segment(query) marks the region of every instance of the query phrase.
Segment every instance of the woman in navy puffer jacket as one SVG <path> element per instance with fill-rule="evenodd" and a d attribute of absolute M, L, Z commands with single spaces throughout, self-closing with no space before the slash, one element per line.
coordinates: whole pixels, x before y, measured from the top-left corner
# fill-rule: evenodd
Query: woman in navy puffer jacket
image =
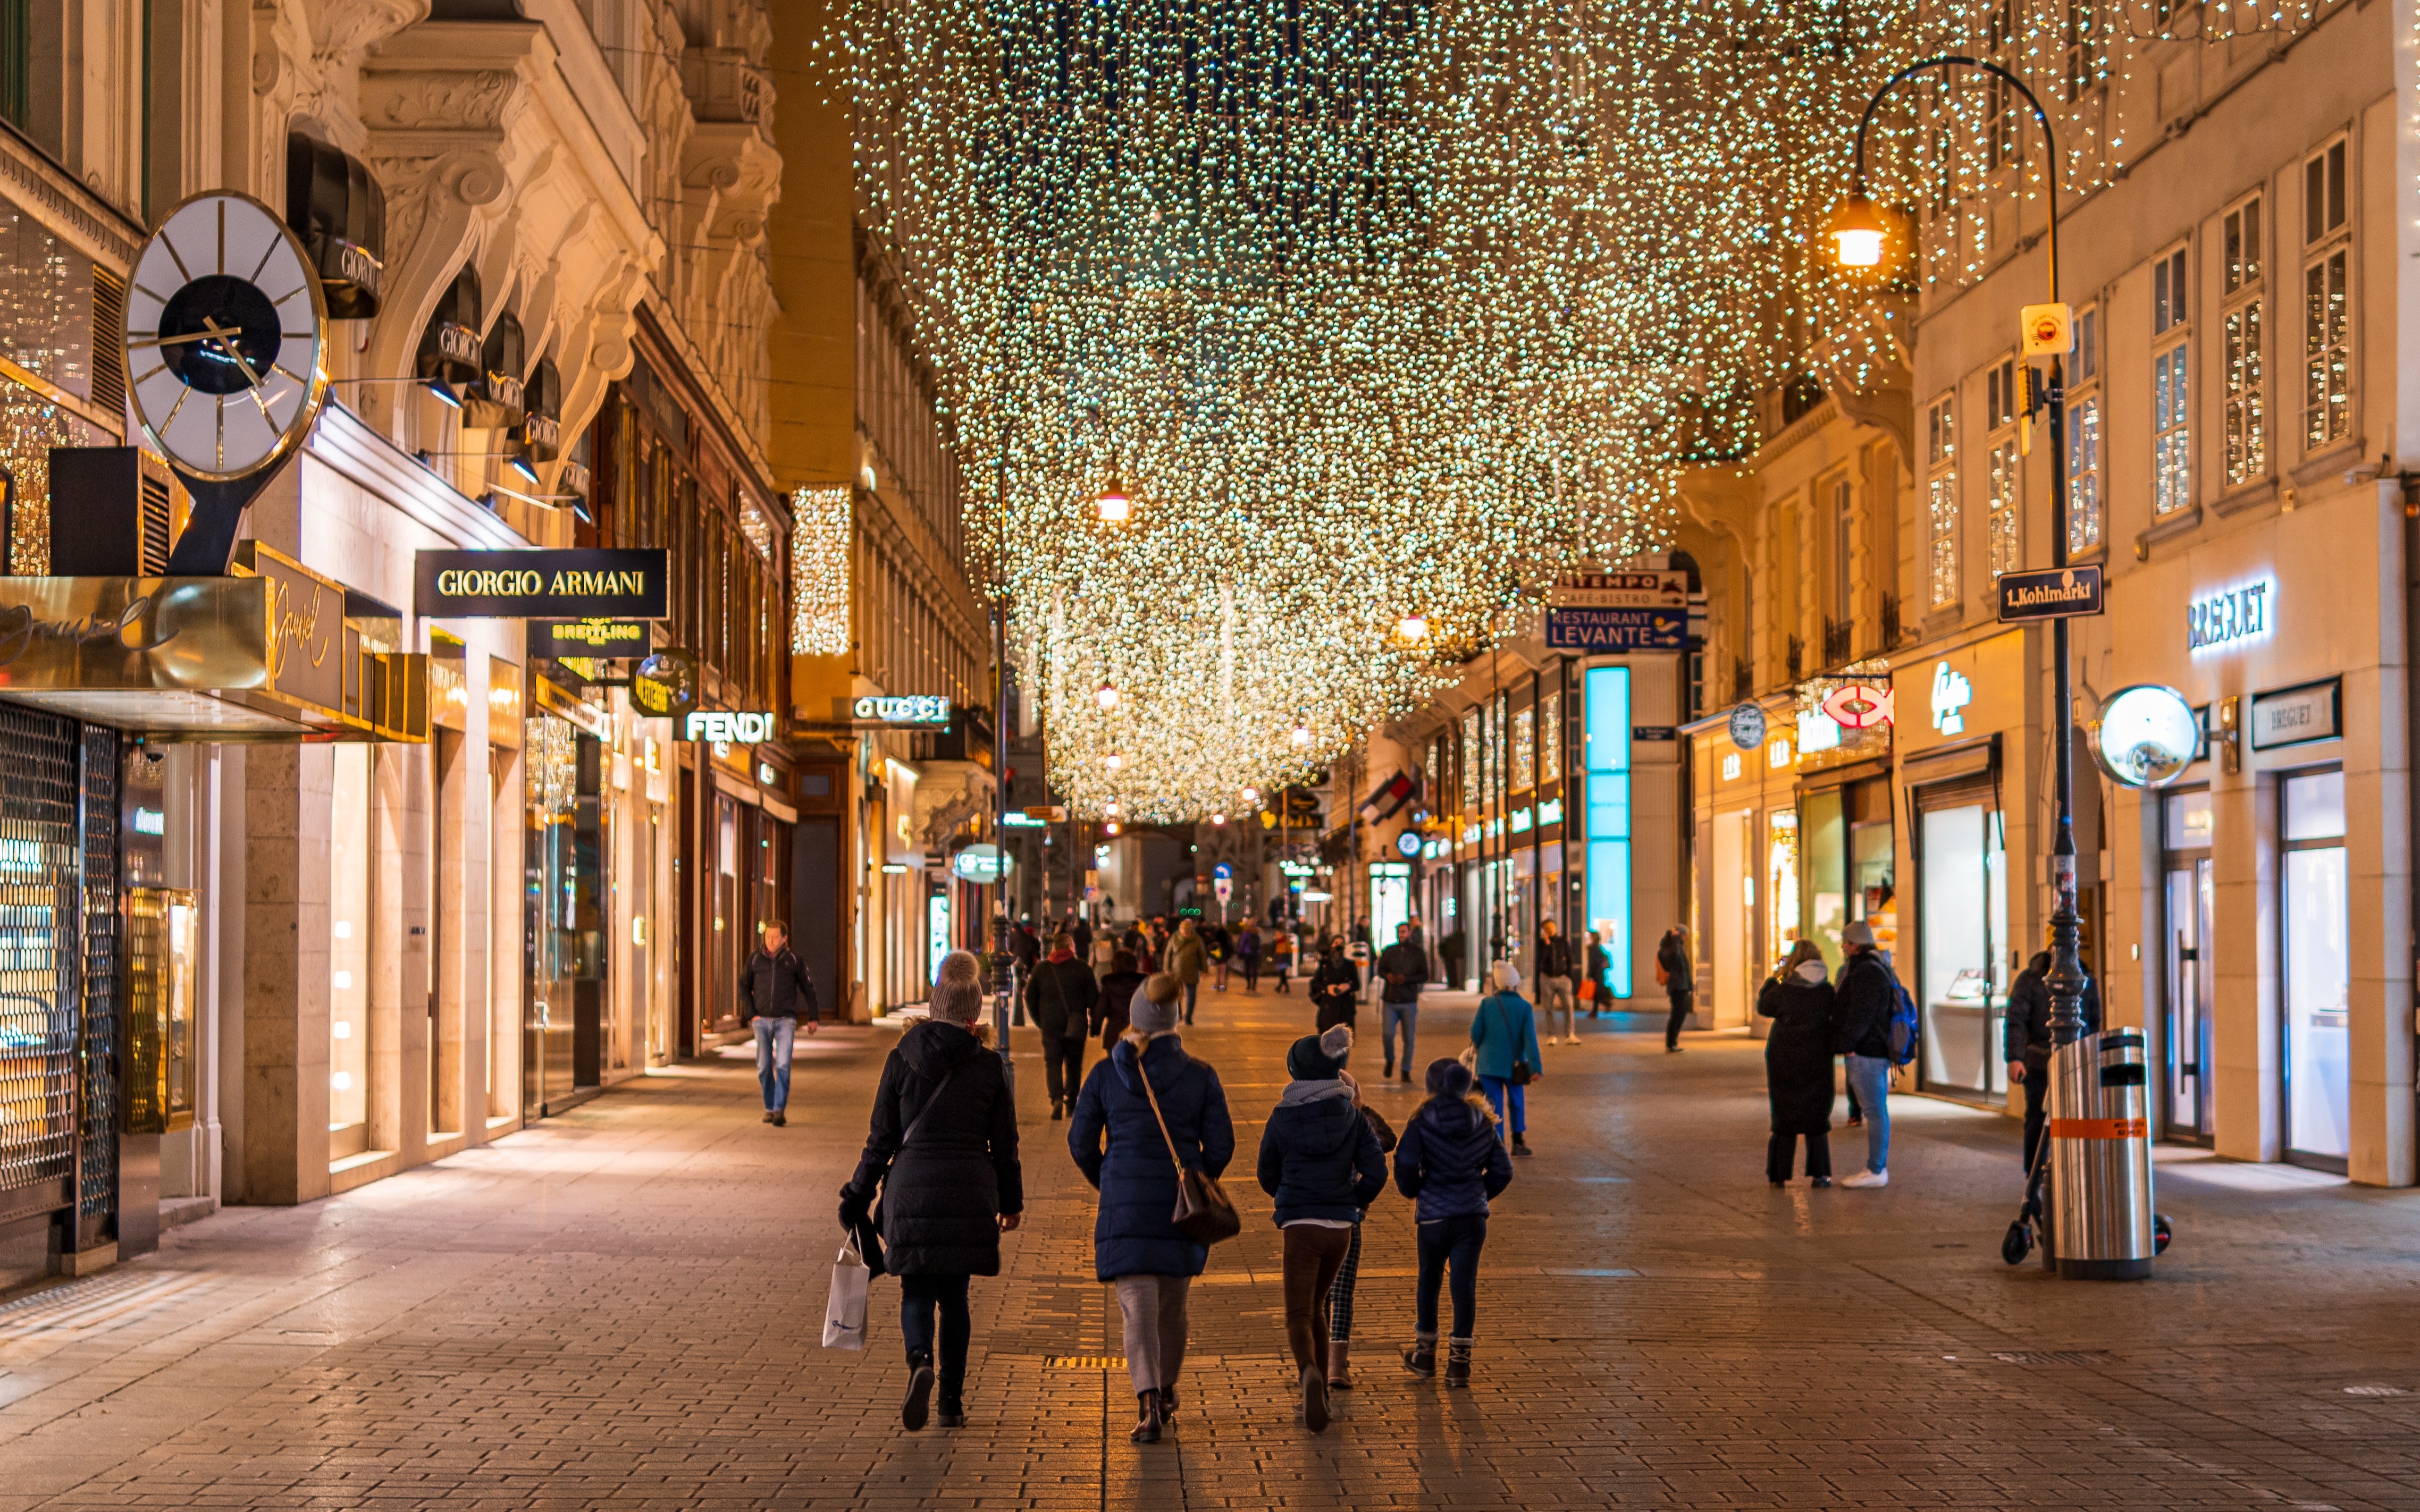
<path fill-rule="evenodd" d="M 1477 1265 L 1486 1235 L 1489 1200 L 1501 1194 L 1512 1180 L 1512 1165 L 1496 1132 L 1496 1115 L 1485 1100 L 1474 1093 L 1472 1073 L 1457 1059 L 1442 1058 L 1431 1063 L 1425 1077 L 1429 1097 L 1402 1132 L 1396 1150 L 1395 1180 L 1400 1192 L 1416 1201 L 1419 1269 L 1416 1294 L 1416 1342 L 1403 1352 L 1407 1370 L 1424 1379 L 1435 1376 L 1438 1290 L 1450 1264 L 1453 1321 L 1446 1375 L 1448 1387 L 1466 1387 L 1469 1382 Z"/>
<path fill-rule="evenodd" d="M 1133 1442 L 1156 1443 L 1164 1421 L 1176 1408 L 1175 1384 L 1187 1341 L 1189 1281 L 1203 1271 L 1208 1250 L 1179 1233 L 1171 1223 L 1179 1180 L 1160 1122 L 1162 1116 L 1183 1164 L 1217 1178 L 1234 1153 L 1233 1128 L 1216 1069 L 1186 1053 L 1176 1032 L 1182 987 L 1175 978 L 1162 974 L 1151 977 L 1131 999 L 1131 1027 L 1087 1076 L 1075 1106 L 1068 1140 L 1073 1158 L 1101 1197 L 1095 1230 L 1096 1278 L 1116 1282 L 1131 1381 L 1140 1406 Z"/>
<path fill-rule="evenodd" d="M 1360 1109 L 1357 1086 L 1342 1071 L 1352 1040 L 1350 1027 L 1341 1025 L 1295 1041 L 1287 1055 L 1289 1083 L 1265 1125 L 1257 1165 L 1258 1181 L 1275 1199 L 1275 1220 L 1283 1232 L 1282 1274 L 1288 1340 L 1297 1366 L 1302 1422 L 1316 1433 L 1328 1425 L 1327 1391 L 1323 1350 L 1330 1330 L 1329 1298 L 1365 1207 L 1386 1187 L 1386 1164 L 1376 1137 Z"/>

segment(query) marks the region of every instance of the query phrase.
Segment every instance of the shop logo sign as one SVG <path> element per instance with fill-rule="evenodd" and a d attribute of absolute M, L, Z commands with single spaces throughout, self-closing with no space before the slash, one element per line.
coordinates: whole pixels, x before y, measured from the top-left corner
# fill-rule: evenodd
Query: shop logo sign
<path fill-rule="evenodd" d="M 2273 579 L 2264 579 L 2192 601 L 2187 608 L 2189 653 L 2229 649 L 2243 641 L 2265 637 L 2270 633 L 2272 598 L 2275 586 Z"/>
<path fill-rule="evenodd" d="M 1965 728 L 1962 711 L 1972 701 L 1971 682 L 1945 661 L 1937 665 L 1931 690 L 1931 723 L 1938 733 L 1947 735 L 1962 733 Z"/>
<path fill-rule="evenodd" d="M 683 721 L 683 739 L 693 741 L 708 741 L 720 744 L 753 744 L 771 741 L 775 736 L 776 716 L 768 712 L 701 711 L 688 714 Z"/>

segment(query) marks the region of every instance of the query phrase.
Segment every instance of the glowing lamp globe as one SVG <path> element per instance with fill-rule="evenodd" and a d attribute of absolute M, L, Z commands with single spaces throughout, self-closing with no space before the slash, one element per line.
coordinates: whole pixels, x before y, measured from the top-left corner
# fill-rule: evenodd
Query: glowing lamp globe
<path fill-rule="evenodd" d="M 1115 709 L 1119 701 L 1119 691 L 1111 683 L 1104 682 L 1096 691 L 1096 701 L 1100 709 L 1105 712 Z"/>
<path fill-rule="evenodd" d="M 1830 231 L 1836 244 L 1836 259 L 1841 267 L 1851 269 L 1870 269 L 1881 265 L 1888 228 L 1873 203 L 1863 193 L 1854 193 L 1842 203 L 1833 215 Z"/>
<path fill-rule="evenodd" d="M 1397 622 L 1396 634 L 1399 640 L 1407 644 L 1418 644 L 1427 640 L 1428 626 L 1425 617 L 1418 614 L 1406 614 Z"/>
<path fill-rule="evenodd" d="M 1131 516 L 1131 501 L 1121 482 L 1113 477 L 1095 501 L 1098 518 L 1105 522 L 1124 522 Z"/>

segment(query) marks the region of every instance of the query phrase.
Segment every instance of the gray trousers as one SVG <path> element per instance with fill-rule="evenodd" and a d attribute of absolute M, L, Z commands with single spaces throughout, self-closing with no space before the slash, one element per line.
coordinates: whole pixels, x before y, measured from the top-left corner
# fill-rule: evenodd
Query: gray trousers
<path fill-rule="evenodd" d="M 1175 1384 L 1183 1361 L 1188 1326 L 1187 1301 L 1191 1277 L 1132 1273 L 1114 1278 L 1122 1316 L 1124 1346 L 1133 1390 L 1139 1394 Z"/>

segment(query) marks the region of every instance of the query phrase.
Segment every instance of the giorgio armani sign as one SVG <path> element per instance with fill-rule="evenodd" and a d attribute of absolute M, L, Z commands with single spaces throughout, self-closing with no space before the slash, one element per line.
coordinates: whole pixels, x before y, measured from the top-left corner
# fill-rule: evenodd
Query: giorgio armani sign
<path fill-rule="evenodd" d="M 422 550 L 416 556 L 415 610 L 420 616 L 444 618 L 602 619 L 644 620 L 664 618 L 668 611 L 668 553 L 660 549 L 535 549 L 528 550 Z"/>

